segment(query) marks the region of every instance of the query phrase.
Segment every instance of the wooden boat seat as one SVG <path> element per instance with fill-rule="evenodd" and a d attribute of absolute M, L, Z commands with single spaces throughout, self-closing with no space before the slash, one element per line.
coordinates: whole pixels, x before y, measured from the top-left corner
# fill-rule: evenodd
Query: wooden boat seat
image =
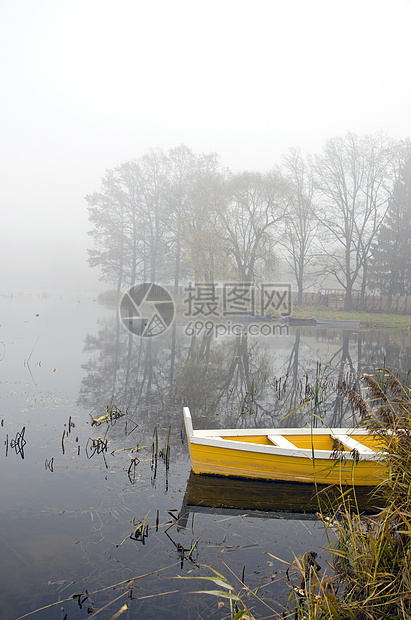
<path fill-rule="evenodd" d="M 278 447 L 283 448 L 292 449 L 296 450 L 296 446 L 283 436 L 281 435 L 267 435 L 267 437 L 272 443 Z"/>
<path fill-rule="evenodd" d="M 374 450 L 369 448 L 363 444 L 345 434 L 338 434 L 332 433 L 332 437 L 338 440 L 345 446 L 351 450 L 355 449 L 356 450 L 364 454 L 375 454 Z"/>

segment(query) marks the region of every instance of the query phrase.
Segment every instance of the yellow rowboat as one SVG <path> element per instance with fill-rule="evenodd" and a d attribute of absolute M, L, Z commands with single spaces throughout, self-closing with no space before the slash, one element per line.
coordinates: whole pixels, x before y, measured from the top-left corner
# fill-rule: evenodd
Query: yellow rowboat
<path fill-rule="evenodd" d="M 374 486 L 380 483 L 386 473 L 386 466 L 381 460 L 383 447 L 378 440 L 364 429 L 334 428 L 311 428 L 205 430 L 194 430 L 190 411 L 188 407 L 184 407 L 183 411 L 192 469 L 195 474 L 212 474 L 257 479 L 311 483 Z"/>

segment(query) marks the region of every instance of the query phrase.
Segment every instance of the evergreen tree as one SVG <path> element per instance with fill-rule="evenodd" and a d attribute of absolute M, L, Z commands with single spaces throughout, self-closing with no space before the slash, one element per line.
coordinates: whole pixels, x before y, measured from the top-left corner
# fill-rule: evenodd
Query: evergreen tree
<path fill-rule="evenodd" d="M 394 295 L 411 295 L 411 144 L 407 143 L 403 149 L 403 156 L 399 168 L 399 175 L 395 185 L 394 191 L 384 223 L 381 227 L 374 248 L 370 266 L 369 285 L 371 290 L 388 296 L 390 306 Z"/>

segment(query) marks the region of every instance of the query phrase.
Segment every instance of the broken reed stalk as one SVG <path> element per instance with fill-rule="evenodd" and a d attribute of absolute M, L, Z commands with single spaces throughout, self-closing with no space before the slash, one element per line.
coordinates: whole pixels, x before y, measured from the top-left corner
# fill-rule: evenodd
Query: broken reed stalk
<path fill-rule="evenodd" d="M 152 453 L 152 467 L 157 463 L 157 459 L 160 457 L 163 461 L 168 469 L 169 463 L 170 449 L 170 445 L 171 425 L 169 426 L 167 440 L 163 448 L 159 451 L 158 425 L 156 425 L 153 432 Z"/>
<path fill-rule="evenodd" d="M 167 441 L 163 449 L 160 453 L 161 456 L 168 469 L 169 464 L 170 448 L 170 444 L 171 424 L 169 427 Z"/>
<path fill-rule="evenodd" d="M 166 448 L 167 459 L 169 458 L 170 448 L 170 443 L 171 427 L 171 423 L 169 426 L 167 441 Z"/>
<path fill-rule="evenodd" d="M 175 563 L 147 573 L 130 578 L 114 584 L 109 585 L 89 593 L 91 595 L 95 595 L 108 590 L 113 590 L 118 587 L 124 586 L 128 586 L 136 581 L 150 576 L 155 575 L 161 572 L 175 567 L 179 565 L 179 562 L 175 562 Z M 47 605 L 29 612 L 19 617 L 15 620 L 22 620 L 39 612 L 73 600 L 73 596 L 67 597 L 69 598 L 59 600 Z"/>
<path fill-rule="evenodd" d="M 153 459 L 157 459 L 158 457 L 158 425 L 156 425 L 153 432 L 152 454 Z"/>
<path fill-rule="evenodd" d="M 200 540 L 200 536 L 193 544 L 191 547 L 187 557 L 189 558 L 187 559 L 191 559 L 191 557 L 194 551 L 197 546 L 197 545 Z"/>
<path fill-rule="evenodd" d="M 140 521 L 134 517 L 133 522 L 135 526 L 138 520 L 138 525 L 137 526 L 130 536 L 131 539 L 142 542 L 142 544 L 145 544 L 145 540 L 148 536 L 149 530 L 147 519 L 147 514 L 142 521 Z"/>

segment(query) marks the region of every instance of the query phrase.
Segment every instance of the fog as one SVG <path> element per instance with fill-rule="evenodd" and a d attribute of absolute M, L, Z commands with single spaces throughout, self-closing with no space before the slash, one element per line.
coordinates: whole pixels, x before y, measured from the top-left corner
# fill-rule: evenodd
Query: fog
<path fill-rule="evenodd" d="M 306 152 L 320 151 L 325 139 L 351 131 L 362 134 L 382 131 L 397 139 L 411 136 L 409 61 L 411 54 L 411 3 L 407 0 L 377 0 L 336 1 L 323 0 L 191 1 L 81 0 L 4 0 L 0 3 L 1 165 L 0 203 L 2 211 L 0 270 L 0 292 L 16 292 L 22 289 L 92 291 L 104 288 L 87 264 L 87 247 L 91 247 L 85 195 L 98 190 L 105 170 L 142 155 L 152 147 L 167 149 L 183 144 L 197 152 L 218 152 L 222 163 L 234 171 L 270 169 L 290 147 L 300 147 Z"/>

